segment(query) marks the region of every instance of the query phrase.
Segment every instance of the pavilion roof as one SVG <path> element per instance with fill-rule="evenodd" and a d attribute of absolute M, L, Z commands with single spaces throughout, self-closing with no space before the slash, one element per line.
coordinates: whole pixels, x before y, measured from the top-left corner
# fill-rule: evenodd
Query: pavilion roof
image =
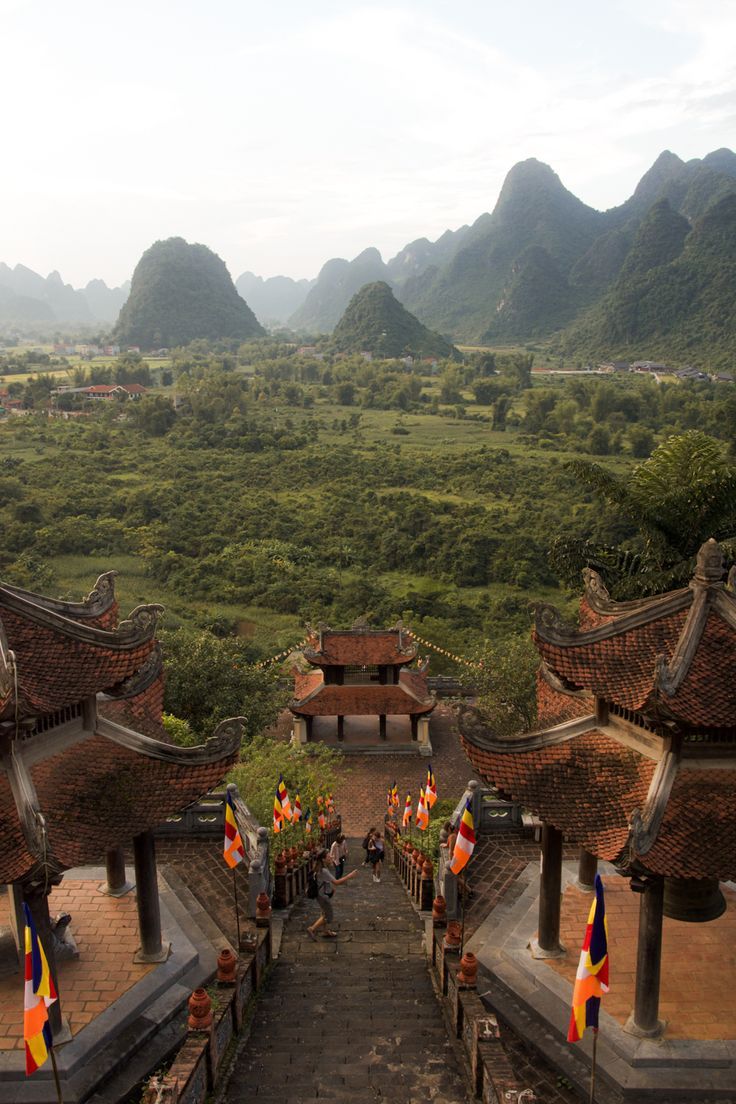
<path fill-rule="evenodd" d="M 736 597 L 722 584 L 722 557 L 714 542 L 708 542 L 699 553 L 697 570 L 690 587 L 640 602 L 612 603 L 596 577 L 588 572 L 583 631 L 567 630 L 549 616 L 538 619 L 534 637 L 543 660 L 538 678 L 539 730 L 520 736 L 502 737 L 488 732 L 479 714 L 468 708 L 458 718 L 462 742 L 470 761 L 481 776 L 597 856 L 614 862 L 626 873 L 641 871 L 675 877 L 730 879 L 736 877 L 736 738 L 734 678 L 736 659 Z M 596 714 L 594 698 L 603 699 L 615 708 Z"/>
<path fill-rule="evenodd" d="M 0 586 L 0 883 L 53 878 L 72 865 L 101 861 L 109 848 L 128 841 L 178 812 L 219 782 L 238 756 L 242 731 L 239 718 L 223 723 L 204 746 L 182 749 L 154 737 L 161 734 L 163 679 L 161 653 L 154 634 L 160 606 L 141 606 L 118 625 L 112 572 L 107 574 L 83 603 L 64 603 L 12 587 Z M 90 699 L 99 704 L 106 717 L 87 707 Z"/>
<path fill-rule="evenodd" d="M 420 672 L 401 671 L 398 684 L 393 685 L 367 684 L 348 684 L 344 685 L 326 684 L 320 670 L 295 677 L 294 698 L 289 706 L 293 713 L 306 716 L 408 715 L 429 713 L 436 703 L 427 686 L 426 676 Z"/>
<path fill-rule="evenodd" d="M 641 601 L 613 603 L 595 572 L 586 572 L 586 593 L 583 607 L 586 629 L 568 629 L 550 607 L 543 607 L 537 616 L 534 638 L 547 669 L 568 689 L 584 691 L 625 709 L 677 723 L 685 728 L 720 728 L 733 726 L 736 715 L 736 593 L 723 585 L 723 560 L 717 544 L 710 540 L 700 551 L 696 574 L 688 587 Z"/>
<path fill-rule="evenodd" d="M 309 643 L 304 650 L 304 657 L 315 666 L 372 666 L 409 664 L 417 657 L 417 647 L 408 631 L 399 627 L 387 630 L 372 630 L 361 627 L 342 631 L 325 628 L 310 634 Z"/>

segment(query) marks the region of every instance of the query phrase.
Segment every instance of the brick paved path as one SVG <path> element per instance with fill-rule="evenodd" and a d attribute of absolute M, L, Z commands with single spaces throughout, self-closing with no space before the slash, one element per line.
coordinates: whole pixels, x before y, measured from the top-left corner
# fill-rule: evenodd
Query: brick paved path
<path fill-rule="evenodd" d="M 279 958 L 265 993 L 256 1008 L 251 1036 L 237 1063 L 225 1097 L 226 1103 L 293 1104 L 323 1100 L 355 1104 L 384 1100 L 389 1104 L 466 1104 L 466 1093 L 429 977 L 422 948 L 423 928 L 393 870 L 385 868 L 381 885 L 373 884 L 369 869 L 360 867 L 358 878 L 335 890 L 335 927 L 339 929 L 339 939 L 310 941 L 304 929 L 319 915 L 314 901 L 300 900 L 286 925 Z M 358 862 L 363 853 L 354 841 L 350 857 Z"/>

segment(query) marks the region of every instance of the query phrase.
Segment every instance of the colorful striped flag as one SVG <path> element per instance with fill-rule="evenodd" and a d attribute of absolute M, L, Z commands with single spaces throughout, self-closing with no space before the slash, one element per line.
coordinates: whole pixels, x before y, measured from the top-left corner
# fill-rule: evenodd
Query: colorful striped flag
<path fill-rule="evenodd" d="M 326 826 L 326 819 L 324 813 L 320 807 L 318 815 L 318 821 L 320 829 L 324 830 Z"/>
<path fill-rule="evenodd" d="M 299 794 L 297 793 L 295 797 L 294 807 L 293 812 L 293 822 L 298 823 L 302 818 L 302 813 Z"/>
<path fill-rule="evenodd" d="M 308 806 L 305 811 L 304 817 L 305 821 L 305 832 L 310 835 L 312 831 L 312 821 L 311 812 Z"/>
<path fill-rule="evenodd" d="M 392 802 L 395 807 L 399 807 L 399 798 L 397 785 L 395 780 L 394 782 L 391 791 Z"/>
<path fill-rule="evenodd" d="M 334 806 L 333 796 L 332 793 L 328 793 L 326 800 L 326 807 L 328 812 L 334 812 L 335 807 Z"/>
<path fill-rule="evenodd" d="M 450 871 L 456 875 L 464 868 L 472 855 L 476 841 L 473 818 L 470 807 L 471 803 L 468 799 L 459 826 L 456 841 L 450 866 Z"/>
<path fill-rule="evenodd" d="M 284 819 L 282 806 L 278 786 L 277 786 L 274 797 L 273 814 L 273 829 L 274 833 L 280 833 L 282 829 Z"/>
<path fill-rule="evenodd" d="M 438 796 L 437 791 L 435 777 L 432 770 L 431 764 L 428 764 L 427 778 L 425 792 L 425 797 L 428 809 L 431 809 L 437 800 Z"/>
<path fill-rule="evenodd" d="M 420 787 L 420 792 L 416 816 L 416 825 L 421 831 L 425 831 L 429 824 L 429 813 L 425 803 L 425 793 L 424 789 Z"/>
<path fill-rule="evenodd" d="M 410 826 L 412 815 L 412 807 L 410 794 L 407 794 L 405 806 L 402 821 L 402 826 L 405 827 Z"/>
<path fill-rule="evenodd" d="M 590 910 L 574 986 L 571 1015 L 567 1038 L 568 1043 L 581 1041 L 587 1026 L 597 1032 L 601 995 L 609 990 L 609 965 L 607 935 L 607 924 L 603 888 L 600 876 L 595 877 L 595 897 Z"/>
<path fill-rule="evenodd" d="M 281 805 L 281 810 L 283 818 L 290 822 L 292 818 L 292 814 L 289 796 L 281 775 L 280 775 L 277 788 L 277 792 Z"/>
<path fill-rule="evenodd" d="M 48 1016 L 48 1007 L 57 1000 L 57 995 L 43 948 L 38 937 L 28 905 L 24 902 L 23 907 L 25 922 L 25 977 L 24 1000 L 24 1035 L 26 1062 L 26 1076 L 33 1074 L 46 1062 L 53 1044 Z"/>
<path fill-rule="evenodd" d="M 243 842 L 238 829 L 234 805 L 231 793 L 228 789 L 226 793 L 225 808 L 225 833 L 223 857 L 228 866 L 235 868 L 245 857 Z"/>

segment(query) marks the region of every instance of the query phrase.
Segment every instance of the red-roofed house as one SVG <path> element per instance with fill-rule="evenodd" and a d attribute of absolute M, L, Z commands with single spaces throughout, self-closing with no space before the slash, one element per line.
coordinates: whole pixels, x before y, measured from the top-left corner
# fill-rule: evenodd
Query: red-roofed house
<path fill-rule="evenodd" d="M 346 631 L 334 631 L 325 626 L 311 633 L 303 655 L 313 669 L 305 673 L 295 672 L 294 697 L 290 705 L 294 718 L 295 737 L 300 743 L 312 739 L 313 717 L 337 717 L 337 734 L 340 741 L 344 740 L 346 716 L 377 716 L 379 720 L 379 738 L 386 740 L 386 718 L 391 715 L 409 718 L 412 740 L 416 740 L 421 748 L 429 747 L 429 715 L 436 704 L 427 687 L 425 668 L 412 671 L 404 669 L 417 658 L 417 649 L 410 632 L 400 625 L 388 630 L 372 630 L 362 621 Z"/>

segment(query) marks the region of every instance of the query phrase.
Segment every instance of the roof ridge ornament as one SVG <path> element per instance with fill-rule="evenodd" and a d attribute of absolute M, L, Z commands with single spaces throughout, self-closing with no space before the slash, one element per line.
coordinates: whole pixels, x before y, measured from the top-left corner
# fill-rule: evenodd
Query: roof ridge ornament
<path fill-rule="evenodd" d="M 606 606 L 611 602 L 610 594 L 599 573 L 590 567 L 585 567 L 582 571 L 582 575 L 584 583 L 585 596 L 593 599 L 593 606 L 597 609 L 597 605 Z"/>
<path fill-rule="evenodd" d="M 119 637 L 133 637 L 137 639 L 144 639 L 153 635 L 159 620 L 165 609 L 163 605 L 153 603 L 136 606 L 125 620 L 121 621 L 115 633 Z"/>
<path fill-rule="evenodd" d="M 724 564 L 724 559 L 722 551 L 718 543 L 714 538 L 710 538 L 699 549 L 696 562 L 696 570 L 690 585 L 691 587 L 704 586 L 723 586 Z"/>
<path fill-rule="evenodd" d="M 547 603 L 539 602 L 534 604 L 535 626 L 536 630 L 541 633 L 550 632 L 558 636 L 573 637 L 577 635 L 576 628 L 566 623 L 557 607 Z"/>
<path fill-rule="evenodd" d="M 114 602 L 115 598 L 115 579 L 119 572 L 115 570 L 111 570 L 99 575 L 93 588 L 85 597 L 82 604 L 86 607 L 90 607 L 95 608 L 102 607 L 106 608 Z"/>

